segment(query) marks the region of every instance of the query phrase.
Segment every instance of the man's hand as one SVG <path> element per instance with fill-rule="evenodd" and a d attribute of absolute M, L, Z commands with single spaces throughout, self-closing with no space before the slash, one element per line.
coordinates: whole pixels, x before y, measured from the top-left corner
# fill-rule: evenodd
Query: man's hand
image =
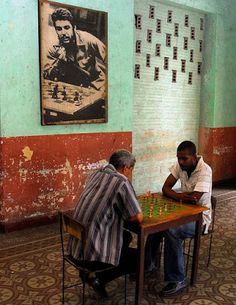
<path fill-rule="evenodd" d="M 134 216 L 129 218 L 128 221 L 131 222 L 141 223 L 143 220 L 143 213 L 139 213 Z"/>
<path fill-rule="evenodd" d="M 66 51 L 64 47 L 60 47 L 59 49 L 58 47 L 57 54 L 57 58 L 62 61 L 67 62 L 67 60 Z"/>
<path fill-rule="evenodd" d="M 178 193 L 179 199 L 181 201 L 189 203 L 196 204 L 199 200 L 201 196 L 200 197 L 197 193 L 199 192 L 185 192 L 183 193 Z"/>
<path fill-rule="evenodd" d="M 167 178 L 163 186 L 162 190 L 164 195 L 168 197 L 172 198 L 175 200 L 193 204 L 196 204 L 200 199 L 203 194 L 203 192 L 188 192 L 178 193 L 176 192 L 172 189 L 175 184 L 176 184 L 177 180 L 171 173 Z"/>

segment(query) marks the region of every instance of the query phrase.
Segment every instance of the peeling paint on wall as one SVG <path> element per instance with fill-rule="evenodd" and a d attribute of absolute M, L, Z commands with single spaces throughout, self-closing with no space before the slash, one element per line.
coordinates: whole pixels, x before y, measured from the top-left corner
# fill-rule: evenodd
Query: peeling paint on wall
<path fill-rule="evenodd" d="M 28 170 L 26 169 L 20 168 L 19 170 L 20 178 L 20 182 L 24 183 L 25 181 L 26 183 L 27 177 Z"/>
<path fill-rule="evenodd" d="M 108 163 L 108 161 L 103 159 L 101 160 L 100 160 L 96 162 L 90 163 L 88 162 L 84 164 L 80 163 L 78 164 L 78 168 L 82 173 L 82 175 L 87 176 L 91 174 L 92 172 L 100 168 Z M 80 160 L 79 162 L 81 162 Z"/>
<path fill-rule="evenodd" d="M 30 161 L 31 160 L 33 155 L 33 151 L 27 146 L 22 150 L 23 154 L 24 158 L 25 156 L 25 161 Z"/>
<path fill-rule="evenodd" d="M 224 128 L 200 128 L 199 139 L 199 146 L 200 152 L 204 157 L 206 162 L 212 167 L 213 173 L 213 181 L 216 182 L 234 178 L 236 177 L 236 140 L 236 127 L 226 127 Z"/>
<path fill-rule="evenodd" d="M 120 148 L 131 149 L 131 132 L 125 132 L 123 133 L 112 133 L 44 136 L 1 138 L 2 142 L 2 163 L 1 180 L 3 192 L 2 199 L 2 207 L 0 217 L 0 224 L 14 223 L 21 222 L 25 219 L 44 215 L 48 216 L 55 215 L 58 210 L 69 210 L 73 209 L 82 191 L 88 175 L 105 164 L 113 151 Z"/>
<path fill-rule="evenodd" d="M 66 167 L 68 171 L 70 178 L 72 177 L 72 168 L 68 159 L 66 159 Z"/>
<path fill-rule="evenodd" d="M 227 146 L 221 145 L 217 147 L 214 147 L 213 150 L 213 154 L 218 155 L 224 155 L 225 153 L 229 153 L 233 151 L 233 147 L 231 144 L 231 146 Z"/>

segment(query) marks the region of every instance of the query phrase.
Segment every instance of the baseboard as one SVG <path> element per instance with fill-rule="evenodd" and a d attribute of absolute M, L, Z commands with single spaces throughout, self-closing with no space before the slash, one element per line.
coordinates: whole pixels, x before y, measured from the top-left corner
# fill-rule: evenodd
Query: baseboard
<path fill-rule="evenodd" d="M 37 216 L 28 218 L 25 218 L 24 220 L 13 222 L 4 223 L 6 222 L 0 222 L 0 232 L 5 233 L 11 232 L 13 231 L 25 229 L 31 227 L 35 227 L 48 224 L 57 222 L 58 220 L 58 215 L 56 211 L 54 214 L 50 215 Z"/>
<path fill-rule="evenodd" d="M 224 186 L 235 186 L 236 188 L 236 177 L 233 178 L 223 180 L 215 181 L 213 181 L 213 187 Z"/>

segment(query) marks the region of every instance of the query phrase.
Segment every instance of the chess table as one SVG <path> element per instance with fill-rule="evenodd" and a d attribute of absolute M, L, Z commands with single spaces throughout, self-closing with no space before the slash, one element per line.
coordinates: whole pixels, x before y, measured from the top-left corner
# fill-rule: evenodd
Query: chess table
<path fill-rule="evenodd" d="M 159 232 L 191 222 L 196 222 L 192 265 L 191 280 L 191 285 L 195 284 L 197 276 L 198 261 L 200 242 L 202 219 L 202 212 L 208 209 L 202 206 L 180 203 L 165 197 L 161 194 L 154 193 L 156 194 L 151 194 L 139 196 L 138 199 L 144 215 L 144 221 L 140 224 L 130 223 L 126 223 L 124 227 L 137 234 L 138 261 L 136 282 L 135 305 L 141 305 L 144 277 L 144 264 L 145 242 L 146 237 L 150 234 Z"/>

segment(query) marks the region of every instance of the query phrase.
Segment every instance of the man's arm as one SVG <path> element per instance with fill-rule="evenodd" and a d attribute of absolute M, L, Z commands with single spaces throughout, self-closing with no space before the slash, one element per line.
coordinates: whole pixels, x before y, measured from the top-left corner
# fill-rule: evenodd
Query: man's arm
<path fill-rule="evenodd" d="M 50 48 L 47 53 L 47 59 L 45 60 L 46 64 L 44 65 L 43 72 L 44 78 L 47 79 L 54 80 L 54 78 L 60 78 L 61 69 L 65 66 L 68 60 L 66 56 L 66 51 L 64 47 L 58 46 L 54 46 Z"/>
<path fill-rule="evenodd" d="M 134 222 L 141 223 L 143 220 L 143 213 L 141 213 L 143 212 L 139 213 L 134 216 L 133 216 L 128 219 L 129 222 Z"/>
<path fill-rule="evenodd" d="M 106 64 L 107 52 L 107 48 L 105 44 L 96 37 L 90 34 L 90 35 L 85 36 L 88 42 L 89 47 L 93 50 L 93 55 L 96 61 L 95 68 L 99 73 L 98 77 L 90 83 L 97 90 L 98 90 L 105 87 L 106 75 Z"/>
<path fill-rule="evenodd" d="M 181 201 L 189 203 L 194 203 L 194 204 L 198 202 L 203 194 L 203 192 L 199 192 L 193 191 L 195 192 L 188 192 L 178 193 L 176 192 L 172 189 L 175 184 L 176 184 L 177 180 L 171 173 L 167 178 L 163 186 L 162 191 L 165 196 L 169 197 L 175 199 L 173 200 Z"/>
<path fill-rule="evenodd" d="M 132 222 L 141 223 L 143 220 L 143 214 L 140 206 L 133 188 L 131 184 L 127 179 L 125 183 L 122 186 L 119 191 L 119 196 L 120 200 L 118 200 L 118 208 L 121 213 L 122 216 L 125 221 Z"/>

